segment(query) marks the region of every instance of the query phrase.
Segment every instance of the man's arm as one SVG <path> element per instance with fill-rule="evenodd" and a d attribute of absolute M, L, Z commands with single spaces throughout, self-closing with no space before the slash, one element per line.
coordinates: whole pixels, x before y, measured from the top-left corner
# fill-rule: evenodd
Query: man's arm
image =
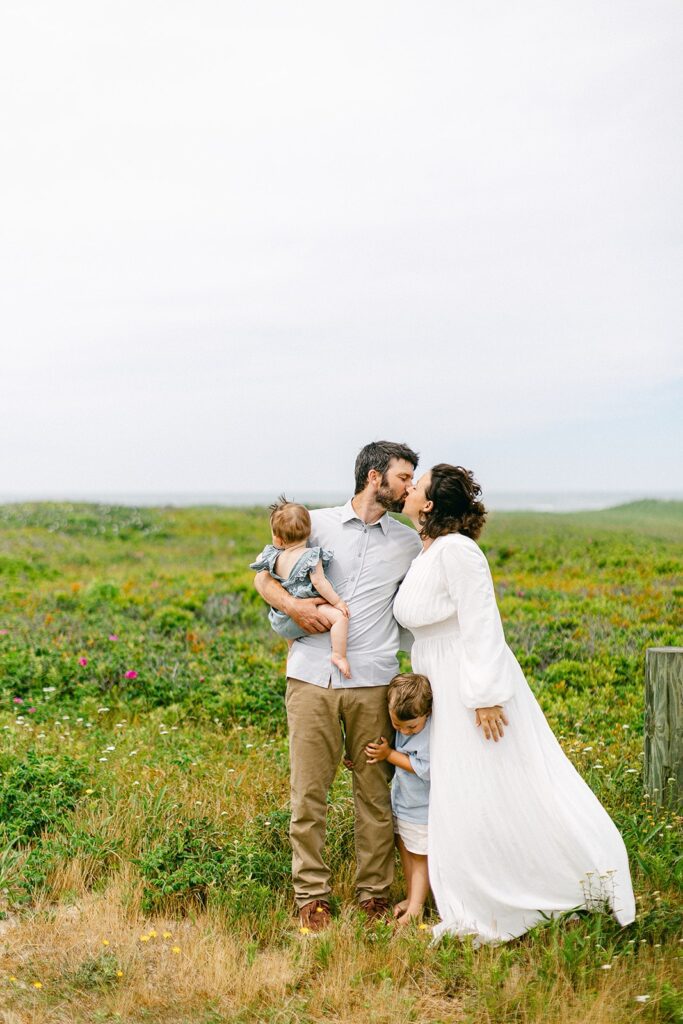
<path fill-rule="evenodd" d="M 302 629 L 311 634 L 326 632 L 330 627 L 318 616 L 317 606 L 325 601 L 321 598 L 298 599 L 291 596 L 267 571 L 263 570 L 255 576 L 254 584 L 258 593 L 268 605 L 290 616 Z"/>

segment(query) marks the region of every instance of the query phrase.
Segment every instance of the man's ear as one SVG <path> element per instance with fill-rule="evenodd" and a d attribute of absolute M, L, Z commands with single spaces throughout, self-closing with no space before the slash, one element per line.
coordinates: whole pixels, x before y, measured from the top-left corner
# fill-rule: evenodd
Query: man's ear
<path fill-rule="evenodd" d="M 368 473 L 367 483 L 377 487 L 381 484 L 382 475 L 379 471 L 375 469 L 371 469 Z"/>

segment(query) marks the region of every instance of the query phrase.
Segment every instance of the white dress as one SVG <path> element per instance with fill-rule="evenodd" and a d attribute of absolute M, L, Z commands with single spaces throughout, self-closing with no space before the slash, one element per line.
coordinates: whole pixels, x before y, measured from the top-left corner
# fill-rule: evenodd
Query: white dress
<path fill-rule="evenodd" d="M 461 534 L 451 534 L 437 539 L 415 559 L 396 596 L 394 612 L 398 621 L 413 632 L 412 669 L 429 677 L 433 691 L 428 855 L 430 881 L 441 920 L 433 934 L 475 935 L 479 942 L 495 942 L 519 936 L 543 918 L 580 907 L 598 909 L 608 905 L 622 926 L 634 921 L 635 906 L 626 851 L 621 836 L 606 811 L 562 751 L 505 640 L 488 563 L 478 544 Z M 475 727 L 475 708 L 504 704 L 509 724 L 501 741 L 486 740 L 481 728 Z"/>

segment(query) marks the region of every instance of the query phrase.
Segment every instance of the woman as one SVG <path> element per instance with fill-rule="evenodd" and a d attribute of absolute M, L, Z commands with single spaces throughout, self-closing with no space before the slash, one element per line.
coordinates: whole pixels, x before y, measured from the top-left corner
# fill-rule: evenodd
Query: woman
<path fill-rule="evenodd" d="M 487 516 L 471 472 L 441 463 L 425 474 L 407 496 L 404 509 L 420 533 L 424 544 L 401 586 L 394 605 L 395 618 L 414 633 L 413 670 L 429 677 L 433 692 L 432 761 L 428 843 L 431 885 L 441 919 L 433 934 L 475 935 L 479 942 L 495 942 L 519 936 L 543 918 L 579 907 L 595 909 L 608 904 L 622 926 L 634 920 L 635 907 L 626 851 L 621 836 L 601 804 L 562 751 L 505 640 L 487 560 L 475 541 Z"/>

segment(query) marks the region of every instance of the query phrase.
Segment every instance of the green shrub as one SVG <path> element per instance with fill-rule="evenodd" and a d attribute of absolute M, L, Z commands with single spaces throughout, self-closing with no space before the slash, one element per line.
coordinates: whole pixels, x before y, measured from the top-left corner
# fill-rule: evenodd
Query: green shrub
<path fill-rule="evenodd" d="M 74 807 L 85 787 L 87 770 L 85 765 L 70 758 L 39 754 L 29 749 L 24 760 L 17 762 L 7 754 L 0 760 L 2 773 L 0 777 L 0 832 L 5 839 L 22 841 L 37 835 L 46 827 L 60 824 Z"/>

